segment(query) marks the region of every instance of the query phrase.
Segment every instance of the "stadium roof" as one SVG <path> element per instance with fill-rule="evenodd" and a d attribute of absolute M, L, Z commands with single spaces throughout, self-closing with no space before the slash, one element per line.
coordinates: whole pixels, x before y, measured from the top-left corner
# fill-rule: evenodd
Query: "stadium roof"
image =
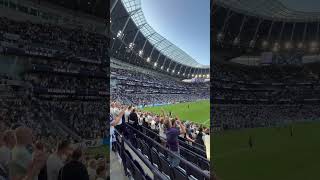
<path fill-rule="evenodd" d="M 267 19 L 281 21 L 307 22 L 313 22 L 320 21 L 320 12 L 305 12 L 292 9 L 288 8 L 281 0 L 216 0 L 217 3 L 223 6 L 226 6 L 238 12 L 261 17 Z"/>
<path fill-rule="evenodd" d="M 147 22 L 141 7 L 141 1 L 139 0 L 121 0 L 121 1 L 126 9 L 129 15 L 130 13 L 131 19 L 132 19 L 139 30 L 148 40 L 157 50 L 174 61 L 181 64 L 198 68 L 209 68 L 209 66 L 207 65 L 203 65 L 199 63 L 189 55 L 178 47 L 162 36 L 153 29 Z"/>
<path fill-rule="evenodd" d="M 69 9 L 93 15 L 100 18 L 105 19 L 107 14 L 105 8 L 109 6 L 108 5 L 109 1 L 93 0 L 79 0 L 75 1 L 65 0 L 44 0 L 44 1 Z M 40 3 L 40 1 L 38 0 L 28 0 L 38 3 Z M 43 4 L 42 0 L 41 3 L 42 4 Z"/>

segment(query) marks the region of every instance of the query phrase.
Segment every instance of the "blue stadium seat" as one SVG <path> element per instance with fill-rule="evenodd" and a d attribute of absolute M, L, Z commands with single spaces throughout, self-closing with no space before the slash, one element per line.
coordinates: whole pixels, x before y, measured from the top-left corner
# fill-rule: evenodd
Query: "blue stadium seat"
<path fill-rule="evenodd" d="M 159 169 L 161 169 L 161 167 L 160 158 L 159 158 L 157 150 L 155 148 L 151 148 L 151 157 L 153 165 L 157 165 L 155 166 Z"/>
<path fill-rule="evenodd" d="M 210 170 L 210 164 L 207 160 L 206 162 L 206 159 L 203 159 L 199 158 L 198 161 L 199 167 L 202 169 L 206 170 Z"/>
<path fill-rule="evenodd" d="M 174 178 L 176 180 L 187 180 L 188 178 L 187 174 L 184 172 L 179 168 L 173 168 L 173 172 Z"/>
<path fill-rule="evenodd" d="M 172 176 L 173 178 L 172 173 L 172 169 L 169 163 L 165 157 L 161 155 L 158 157 L 160 158 L 161 168 L 162 166 L 161 170 L 163 173 L 169 177 L 171 178 L 169 179 L 173 179 Z"/>
<path fill-rule="evenodd" d="M 145 175 L 142 168 L 137 161 L 133 161 L 133 165 L 134 171 L 133 178 L 136 180 L 146 180 Z"/>
<path fill-rule="evenodd" d="M 142 148 L 142 153 L 149 159 L 151 159 L 151 154 L 149 145 L 143 141 L 141 141 L 143 147 Z"/>

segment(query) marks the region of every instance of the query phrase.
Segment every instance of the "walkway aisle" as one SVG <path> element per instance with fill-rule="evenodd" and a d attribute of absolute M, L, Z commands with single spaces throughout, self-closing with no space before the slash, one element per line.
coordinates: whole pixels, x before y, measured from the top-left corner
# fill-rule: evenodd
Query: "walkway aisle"
<path fill-rule="evenodd" d="M 129 180 L 129 178 L 125 176 L 125 175 L 122 163 L 120 157 L 118 157 L 118 155 L 112 151 L 110 151 L 110 179 L 113 180 L 113 179 L 120 180 Z"/>

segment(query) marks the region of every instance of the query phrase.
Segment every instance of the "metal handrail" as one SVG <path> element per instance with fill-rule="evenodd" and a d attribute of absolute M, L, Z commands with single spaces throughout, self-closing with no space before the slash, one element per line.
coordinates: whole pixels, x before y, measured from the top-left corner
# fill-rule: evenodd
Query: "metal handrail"
<path fill-rule="evenodd" d="M 160 138 L 164 139 L 165 141 L 165 139 L 158 134 L 146 128 L 147 127 L 139 126 L 141 127 L 148 131 L 149 131 L 149 132 L 154 134 Z M 201 149 L 200 149 L 197 147 L 191 146 L 194 148 L 204 153 L 205 155 L 206 152 Z M 178 140 L 178 141 L 189 146 L 190 146 L 190 145 L 183 141 L 179 139 Z M 202 145 L 197 143 L 193 143 L 195 144 L 203 147 L 204 148 L 206 147 Z M 182 146 L 182 148 L 187 149 L 189 152 L 190 150 L 186 148 L 185 148 Z M 193 151 L 192 153 L 194 153 Z"/>
<path fill-rule="evenodd" d="M 161 173 L 158 169 L 153 166 L 151 162 L 146 159 L 143 154 L 134 147 L 131 143 L 131 142 L 126 139 L 115 129 L 115 133 L 118 134 L 121 139 L 121 150 L 124 150 L 124 142 L 131 148 L 138 157 L 142 160 L 145 165 L 149 168 L 156 178 L 153 179 L 157 180 L 164 180 L 169 179 L 166 176 Z M 121 153 L 123 153 L 122 151 Z"/>
<path fill-rule="evenodd" d="M 175 156 L 173 157 L 177 158 L 186 165 L 186 172 L 188 172 L 188 170 L 195 171 L 199 172 L 205 179 L 210 179 L 210 175 L 209 170 L 207 174 L 204 170 L 203 170 L 193 164 L 192 163 L 177 155 L 170 150 L 165 148 L 160 144 L 151 138 L 147 136 L 130 125 L 128 124 L 125 125 L 130 128 L 150 141 L 154 143 L 153 144 L 161 148 L 169 154 L 171 155 L 169 156 Z"/>

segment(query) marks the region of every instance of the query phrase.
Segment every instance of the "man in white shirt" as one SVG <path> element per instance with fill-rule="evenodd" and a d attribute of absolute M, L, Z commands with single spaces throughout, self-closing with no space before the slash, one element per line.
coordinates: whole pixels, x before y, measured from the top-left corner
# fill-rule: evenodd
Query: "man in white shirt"
<path fill-rule="evenodd" d="M 206 151 L 207 159 L 210 160 L 210 132 L 209 128 L 205 130 L 205 135 L 204 133 L 203 140 L 205 145 Z"/>
<path fill-rule="evenodd" d="M 57 180 L 58 178 L 59 172 L 60 170 L 64 165 L 67 158 L 71 153 L 72 149 L 71 147 L 71 143 L 68 141 L 62 141 L 58 146 L 56 152 L 51 154 L 48 158 L 47 162 L 47 172 L 48 180 Z"/>
<path fill-rule="evenodd" d="M 132 106 L 129 106 L 127 110 L 126 110 L 124 115 L 125 117 L 125 122 L 128 123 L 129 117 L 130 114 L 132 110 Z"/>
<path fill-rule="evenodd" d="M 116 115 L 116 114 L 120 113 L 118 112 L 119 110 L 117 107 L 117 103 L 116 102 L 112 102 L 110 106 L 110 113 L 113 117 L 113 119 Z"/>
<path fill-rule="evenodd" d="M 150 127 L 154 132 L 156 128 L 156 122 L 154 118 L 151 118 L 151 121 L 149 121 L 150 125 Z"/>
<path fill-rule="evenodd" d="M 150 122 L 154 119 L 153 118 L 150 114 L 149 112 L 146 119 L 148 121 L 146 122 L 152 123 Z"/>
<path fill-rule="evenodd" d="M 33 136 L 32 131 L 30 128 L 22 127 L 18 127 L 15 131 L 16 140 L 16 144 L 12 151 L 12 160 L 10 161 L 9 168 L 9 179 L 14 180 L 37 180 L 40 171 L 44 166 L 47 159 L 47 157 L 46 153 L 40 152 L 32 156 L 32 140 Z"/>
<path fill-rule="evenodd" d="M 117 116 L 113 117 L 114 116 L 110 113 L 109 117 L 110 121 L 110 150 L 112 150 L 112 142 L 116 141 L 115 140 L 114 133 L 114 129 L 117 124 L 121 121 L 123 114 L 124 116 L 125 110 L 124 108 Z"/>

